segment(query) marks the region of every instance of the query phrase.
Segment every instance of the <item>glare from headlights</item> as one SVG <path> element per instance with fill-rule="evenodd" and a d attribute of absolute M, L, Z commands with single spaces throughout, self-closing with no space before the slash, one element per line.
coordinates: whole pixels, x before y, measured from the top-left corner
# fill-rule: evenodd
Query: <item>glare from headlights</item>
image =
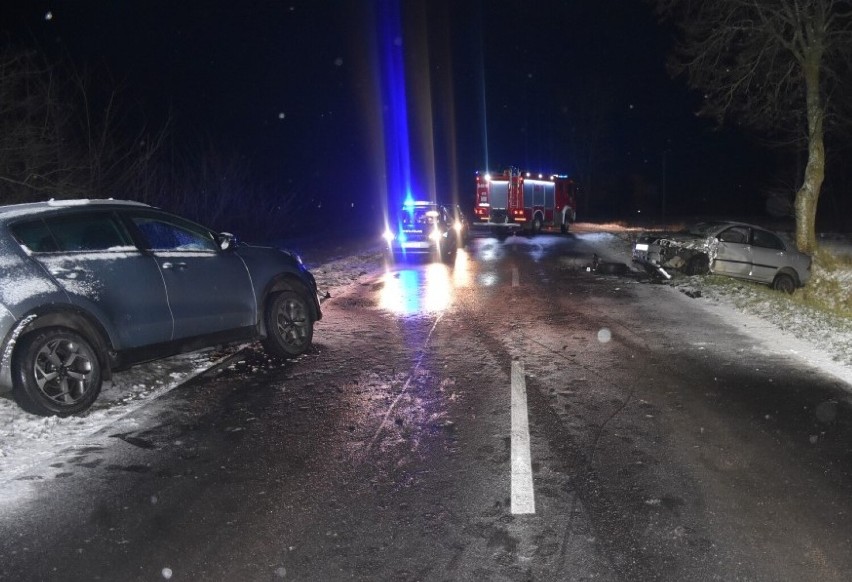
<path fill-rule="evenodd" d="M 649 245 L 644 243 L 637 243 L 635 246 L 635 250 L 640 251 L 648 251 L 649 247 Z"/>
<path fill-rule="evenodd" d="M 442 234 L 440 230 L 436 228 L 430 234 L 429 238 L 434 241 L 438 242 L 442 239 Z"/>
<path fill-rule="evenodd" d="M 462 232 L 463 228 L 463 226 L 461 222 L 457 221 L 454 225 L 454 230 L 455 228 L 456 232 L 460 234 Z"/>
<path fill-rule="evenodd" d="M 391 228 L 387 228 L 383 234 L 383 238 L 389 243 L 393 241 L 395 237 L 394 233 L 389 229 Z"/>

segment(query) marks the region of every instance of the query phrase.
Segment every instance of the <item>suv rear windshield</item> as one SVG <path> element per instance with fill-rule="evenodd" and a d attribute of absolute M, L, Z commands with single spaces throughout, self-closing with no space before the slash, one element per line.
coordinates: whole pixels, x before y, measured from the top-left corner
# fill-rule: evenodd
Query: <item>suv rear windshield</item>
<path fill-rule="evenodd" d="M 442 220 L 441 213 L 437 208 L 431 207 L 417 207 L 412 209 L 403 209 L 400 213 L 400 223 L 405 227 L 421 227 L 435 224 Z"/>

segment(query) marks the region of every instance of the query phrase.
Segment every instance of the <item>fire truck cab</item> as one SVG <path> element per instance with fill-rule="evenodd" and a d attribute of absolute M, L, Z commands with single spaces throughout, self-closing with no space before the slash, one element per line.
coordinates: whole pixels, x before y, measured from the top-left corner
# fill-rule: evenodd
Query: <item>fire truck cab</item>
<path fill-rule="evenodd" d="M 521 229 L 537 234 L 547 227 L 558 227 L 562 233 L 568 232 L 570 223 L 576 221 L 576 212 L 577 184 L 573 179 L 562 175 L 535 175 L 510 167 L 501 174 L 476 173 L 476 196 L 474 206 L 475 226 L 479 228 L 489 228 L 499 233 Z"/>

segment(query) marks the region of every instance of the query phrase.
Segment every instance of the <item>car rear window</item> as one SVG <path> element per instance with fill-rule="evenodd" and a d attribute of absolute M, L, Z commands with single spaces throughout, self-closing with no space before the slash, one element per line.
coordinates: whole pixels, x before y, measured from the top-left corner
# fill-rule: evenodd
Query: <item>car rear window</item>
<path fill-rule="evenodd" d="M 18 242 L 20 244 L 32 252 L 54 252 L 59 250 L 59 249 L 49 230 L 42 220 L 16 224 L 11 227 L 12 233 Z"/>
<path fill-rule="evenodd" d="M 773 234 L 765 231 L 755 229 L 753 232 L 753 243 L 755 246 L 772 249 L 785 250 L 785 247 L 780 238 Z"/>
<path fill-rule="evenodd" d="M 113 249 L 125 249 L 134 246 L 125 230 L 108 214 L 85 214 L 53 217 L 13 225 L 11 229 L 18 242 L 34 253 L 46 252 L 103 251 Z"/>
<path fill-rule="evenodd" d="M 440 221 L 441 217 L 440 211 L 434 208 L 416 208 L 412 210 L 404 209 L 400 214 L 400 221 L 403 226 L 416 226 L 431 225 Z"/>

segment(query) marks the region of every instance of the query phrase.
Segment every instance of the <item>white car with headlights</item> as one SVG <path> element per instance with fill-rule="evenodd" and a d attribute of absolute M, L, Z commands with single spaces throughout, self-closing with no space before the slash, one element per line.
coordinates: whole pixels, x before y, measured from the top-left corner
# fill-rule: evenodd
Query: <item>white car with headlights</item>
<path fill-rule="evenodd" d="M 426 256 L 448 260 L 455 255 L 458 248 L 464 245 L 467 232 L 466 222 L 446 206 L 438 203 L 423 201 L 407 201 L 399 212 L 395 220 L 389 224 L 384 234 L 388 247 L 388 251 L 394 258 L 405 258 L 411 256 Z"/>

